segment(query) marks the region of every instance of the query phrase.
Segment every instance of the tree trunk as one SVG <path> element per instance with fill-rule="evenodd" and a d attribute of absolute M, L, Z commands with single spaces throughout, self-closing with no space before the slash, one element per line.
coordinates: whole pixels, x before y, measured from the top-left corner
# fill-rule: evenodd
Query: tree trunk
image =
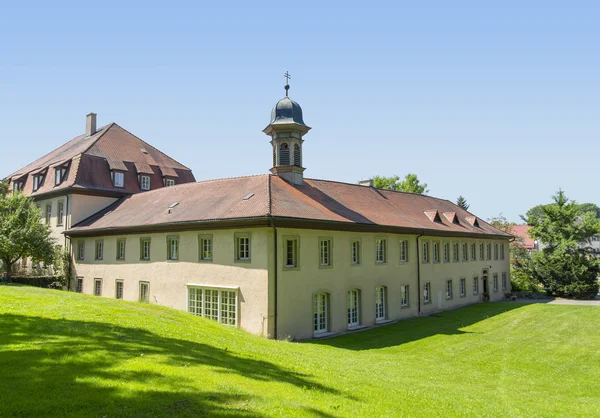
<path fill-rule="evenodd" d="M 12 271 L 12 264 L 9 259 L 5 259 L 3 260 L 6 265 L 6 276 L 9 282 L 11 281 Z"/>

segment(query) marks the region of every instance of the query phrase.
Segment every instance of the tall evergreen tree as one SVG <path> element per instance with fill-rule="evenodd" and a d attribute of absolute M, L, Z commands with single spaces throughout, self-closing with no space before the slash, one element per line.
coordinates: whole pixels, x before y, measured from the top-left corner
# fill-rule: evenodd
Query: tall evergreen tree
<path fill-rule="evenodd" d="M 543 243 L 543 250 L 533 254 L 532 271 L 533 276 L 540 282 L 549 293 L 558 296 L 582 298 L 594 297 L 599 291 L 598 277 L 600 273 L 600 259 L 594 257 L 590 246 L 591 236 L 600 233 L 600 223 L 593 212 L 582 212 L 578 203 L 568 199 L 563 191 L 559 190 L 553 197 L 553 204 L 540 206 L 541 213 L 533 213 L 525 219 L 532 228 L 529 232 L 531 237 Z"/>
<path fill-rule="evenodd" d="M 470 206 L 467 202 L 466 198 L 464 198 L 461 194 L 457 199 L 456 205 L 465 210 L 468 210 Z"/>

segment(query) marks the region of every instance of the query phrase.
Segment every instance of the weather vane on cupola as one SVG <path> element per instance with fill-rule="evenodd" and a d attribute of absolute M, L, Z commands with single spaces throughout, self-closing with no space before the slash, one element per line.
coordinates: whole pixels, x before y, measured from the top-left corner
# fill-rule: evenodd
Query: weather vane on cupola
<path fill-rule="evenodd" d="M 291 79 L 291 77 L 288 71 L 287 70 L 284 76 L 286 79 L 286 84 L 284 88 L 285 88 L 286 92 L 286 97 L 288 97 L 288 92 L 290 87 L 289 84 L 289 79 Z"/>

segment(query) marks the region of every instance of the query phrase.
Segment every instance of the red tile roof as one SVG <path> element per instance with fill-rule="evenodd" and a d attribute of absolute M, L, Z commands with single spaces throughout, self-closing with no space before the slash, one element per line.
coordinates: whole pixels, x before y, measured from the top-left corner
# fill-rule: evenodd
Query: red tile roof
<path fill-rule="evenodd" d="M 150 174 L 152 189 L 164 187 L 162 177 L 164 172 L 169 172 L 168 176 L 176 178 L 178 184 L 196 181 L 190 169 L 140 139 L 115 123 L 99 128 L 95 134 L 88 137 L 81 135 L 7 177 L 13 181 L 25 179 L 23 192 L 28 195 L 37 196 L 69 190 L 83 190 L 108 192 L 119 195 L 141 192 L 137 173 Z M 114 187 L 110 175 L 110 170 L 125 171 L 125 188 Z M 54 169 L 56 165 L 70 163 L 61 185 L 55 186 Z M 37 191 L 33 191 L 33 175 L 47 172 L 43 182 Z"/>
<path fill-rule="evenodd" d="M 527 249 L 535 249 L 535 242 L 529 235 L 529 231 L 532 227 L 528 225 L 513 225 L 511 231 L 514 236 L 518 237 L 517 241 L 523 246 Z"/>
<path fill-rule="evenodd" d="M 336 224 L 341 229 L 353 225 L 401 228 L 417 232 L 425 230 L 442 234 L 511 237 L 481 220 L 479 228 L 461 220 L 472 215 L 449 201 L 422 195 L 397 192 L 338 182 L 308 179 L 301 186 L 293 185 L 274 175 L 259 175 L 257 176 L 214 180 L 187 184 L 126 197 L 105 210 L 73 227 L 67 234 L 97 234 L 113 230 L 123 231 L 128 229 L 185 224 L 192 223 L 260 218 L 274 218 L 279 220 L 314 221 Z M 454 223 L 443 217 L 433 223 L 425 212 L 429 211 L 454 212 L 460 223 Z M 178 206 L 170 209 L 170 205 L 177 202 Z"/>

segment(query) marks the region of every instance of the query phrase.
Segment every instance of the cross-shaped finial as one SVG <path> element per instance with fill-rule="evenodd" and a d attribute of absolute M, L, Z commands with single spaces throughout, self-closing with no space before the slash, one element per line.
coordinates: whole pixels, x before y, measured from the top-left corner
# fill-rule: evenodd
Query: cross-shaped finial
<path fill-rule="evenodd" d="M 284 76 L 286 79 L 286 83 L 285 87 L 286 93 L 286 98 L 288 95 L 288 91 L 290 87 L 289 84 L 289 79 L 291 79 L 291 77 L 288 71 L 285 72 Z"/>

